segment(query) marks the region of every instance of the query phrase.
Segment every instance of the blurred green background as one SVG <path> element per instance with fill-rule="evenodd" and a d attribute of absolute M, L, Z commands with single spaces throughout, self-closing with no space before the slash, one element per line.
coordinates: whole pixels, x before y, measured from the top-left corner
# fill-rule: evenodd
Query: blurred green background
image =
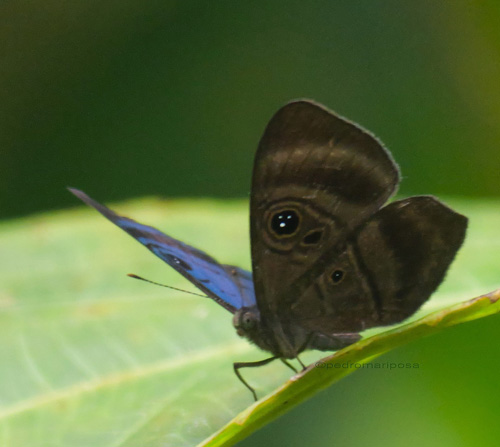
<path fill-rule="evenodd" d="M 404 2 L 394 0 L 217 2 L 187 1 L 46 1 L 3 2 L 0 6 L 0 219 L 77 205 L 64 186 L 80 187 L 103 202 L 147 195 L 176 196 L 244 197 L 248 196 L 253 155 L 264 126 L 275 110 L 292 98 L 310 97 L 368 128 L 383 140 L 401 166 L 403 177 L 400 194 L 435 194 L 441 196 L 498 197 L 500 122 L 500 3 L 496 1 L 424 1 Z M 498 407 L 498 371 L 500 367 L 499 318 L 494 317 L 449 330 L 390 353 L 383 360 L 420 362 L 422 369 L 390 372 L 359 371 L 241 443 L 243 447 L 282 445 L 448 445 L 453 446 L 494 445 L 492 431 L 480 424 Z"/>
<path fill-rule="evenodd" d="M 82 188 L 102 200 L 115 200 L 146 195 L 244 197 L 248 195 L 253 155 L 264 126 L 276 109 L 297 96 L 312 98 L 370 129 L 386 143 L 403 170 L 402 194 L 425 193 L 470 196 L 498 195 L 500 88 L 500 6 L 498 1 L 401 2 L 397 0 L 216 2 L 188 1 L 48 1 L 1 2 L 0 9 L 1 63 L 0 80 L 0 218 L 75 205 L 75 200 L 63 189 L 67 185 Z"/>

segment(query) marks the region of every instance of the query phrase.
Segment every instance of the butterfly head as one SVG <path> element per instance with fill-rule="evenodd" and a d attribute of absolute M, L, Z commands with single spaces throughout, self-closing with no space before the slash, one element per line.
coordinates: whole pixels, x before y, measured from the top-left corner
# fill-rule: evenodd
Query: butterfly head
<path fill-rule="evenodd" d="M 265 327 L 260 317 L 260 313 L 256 305 L 252 307 L 242 307 L 234 314 L 233 323 L 238 335 L 247 339 L 262 349 L 267 351 L 274 352 L 272 341 L 269 339 L 272 335 Z"/>
<path fill-rule="evenodd" d="M 234 314 L 233 323 L 238 335 L 245 338 L 263 350 L 271 352 L 277 357 L 290 358 L 295 358 L 297 354 L 303 350 L 305 346 L 304 342 L 307 334 L 300 328 L 288 328 L 293 332 L 292 339 L 284 334 L 283 328 L 278 319 L 271 319 L 271 321 L 263 321 L 257 306 L 252 307 L 243 307 Z"/>
<path fill-rule="evenodd" d="M 251 338 L 252 334 L 257 333 L 260 327 L 260 315 L 256 307 L 247 308 L 249 307 L 243 307 L 234 314 L 233 320 L 233 324 L 239 336 Z"/>

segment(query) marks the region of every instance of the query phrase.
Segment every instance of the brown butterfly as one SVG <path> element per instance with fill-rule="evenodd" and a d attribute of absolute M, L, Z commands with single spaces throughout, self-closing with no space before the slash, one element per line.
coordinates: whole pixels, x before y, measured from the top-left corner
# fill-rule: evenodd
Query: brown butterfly
<path fill-rule="evenodd" d="M 146 246 L 210 297 L 234 314 L 233 323 L 239 335 L 245 337 L 273 356 L 259 362 L 234 363 L 234 368 L 237 375 L 257 399 L 255 391 L 241 376 L 239 368 L 262 365 L 279 358 L 286 363 L 308 349 L 327 351 L 338 350 L 360 339 L 359 332 L 372 327 L 398 323 L 412 315 L 429 297 L 441 282 L 465 236 L 467 219 L 446 206 L 432 196 L 416 196 L 383 205 L 395 192 L 400 179 L 399 170 L 390 154 L 372 134 L 312 101 L 300 100 L 285 105 L 271 119 L 260 142 L 255 159 L 250 206 L 252 258 L 253 275 L 237 267 L 220 264 L 205 253 L 170 237 L 153 228 L 118 215 L 76 189 L 71 191 Z"/>

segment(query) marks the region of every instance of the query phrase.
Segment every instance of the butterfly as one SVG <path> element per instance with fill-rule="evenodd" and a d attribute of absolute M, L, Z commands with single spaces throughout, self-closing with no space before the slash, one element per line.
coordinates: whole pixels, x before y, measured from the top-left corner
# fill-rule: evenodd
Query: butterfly
<path fill-rule="evenodd" d="M 233 314 L 233 324 L 238 334 L 273 356 L 260 361 L 233 363 L 235 373 L 257 400 L 256 391 L 241 377 L 240 368 L 258 366 L 279 358 L 286 364 L 305 350 L 336 351 L 361 339 L 359 332 L 369 328 L 399 323 L 415 313 L 441 283 L 465 237 L 467 218 L 451 209 L 432 196 L 415 196 L 385 204 L 395 192 L 400 180 L 399 168 L 379 140 L 358 125 L 341 117 L 319 104 L 309 100 L 298 100 L 287 104 L 277 111 L 268 124 L 260 141 L 254 161 L 250 206 L 252 273 L 235 266 L 221 264 L 204 252 L 171 237 L 154 228 L 116 214 L 81 191 L 70 188 L 72 193 L 136 239 L 216 302 Z"/>

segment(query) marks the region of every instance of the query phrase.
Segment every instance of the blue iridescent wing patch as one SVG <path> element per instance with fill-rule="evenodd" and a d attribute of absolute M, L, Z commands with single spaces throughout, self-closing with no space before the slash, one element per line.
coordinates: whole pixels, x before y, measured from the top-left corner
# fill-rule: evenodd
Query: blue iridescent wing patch
<path fill-rule="evenodd" d="M 131 219 L 119 215 L 94 200 L 81 191 L 71 188 L 67 189 L 85 203 L 94 208 L 108 219 L 144 245 L 157 256 L 168 264 L 211 298 L 228 310 L 233 313 L 242 307 L 256 305 L 252 276 L 251 273 L 238 267 L 222 265 L 205 253 L 165 234 L 152 227 L 138 223 Z"/>
<path fill-rule="evenodd" d="M 256 305 L 256 301 L 252 273 L 243 269 L 239 267 L 228 265 L 223 265 L 224 268 L 232 278 L 234 282 L 238 288 L 240 292 L 242 301 L 242 307 L 251 307 Z"/>

